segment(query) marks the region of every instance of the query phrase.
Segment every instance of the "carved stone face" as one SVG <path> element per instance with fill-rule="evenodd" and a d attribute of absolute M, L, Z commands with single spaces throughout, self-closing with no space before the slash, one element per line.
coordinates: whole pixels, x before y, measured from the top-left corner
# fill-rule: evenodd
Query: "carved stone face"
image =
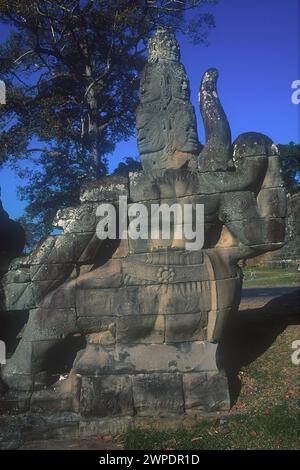
<path fill-rule="evenodd" d="M 159 60 L 180 61 L 180 53 L 179 46 L 174 35 L 166 30 L 158 30 L 154 37 L 149 40 L 148 47 L 148 52 L 149 62 L 156 62 Z"/>

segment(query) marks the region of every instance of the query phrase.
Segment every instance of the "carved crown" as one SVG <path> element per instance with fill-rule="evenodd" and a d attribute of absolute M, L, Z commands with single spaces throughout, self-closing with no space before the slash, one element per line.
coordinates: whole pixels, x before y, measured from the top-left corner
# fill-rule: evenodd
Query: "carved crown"
<path fill-rule="evenodd" d="M 159 60 L 180 61 L 180 50 L 175 35 L 170 31 L 164 28 L 159 28 L 156 32 L 154 36 L 149 40 L 148 45 L 148 62 L 156 62 Z"/>

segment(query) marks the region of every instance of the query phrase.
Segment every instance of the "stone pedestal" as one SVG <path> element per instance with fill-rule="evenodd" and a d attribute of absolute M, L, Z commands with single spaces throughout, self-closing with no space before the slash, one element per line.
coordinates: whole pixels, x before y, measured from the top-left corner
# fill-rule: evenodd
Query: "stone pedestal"
<path fill-rule="evenodd" d="M 94 434 L 124 427 L 138 419 L 176 420 L 177 426 L 190 416 L 220 413 L 230 408 L 227 378 L 217 364 L 217 346 L 229 318 L 236 313 L 239 305 L 243 276 L 238 262 L 283 247 L 285 220 L 285 193 L 280 174 L 278 149 L 267 136 L 251 132 L 241 135 L 232 144 L 229 125 L 216 90 L 217 72 L 212 68 L 204 74 L 199 95 L 207 142 L 200 154 L 194 110 L 189 100 L 189 84 L 183 67 L 179 61 L 179 51 L 174 35 L 160 29 L 150 43 L 149 62 L 142 77 L 141 102 L 137 112 L 138 142 L 144 171 L 124 177 L 105 178 L 82 187 L 79 206 L 59 210 L 53 225 L 64 230 L 60 236 L 50 236 L 35 248 L 29 256 L 15 261 L 2 279 L 6 311 L 29 310 L 29 318 L 17 348 L 1 372 L 3 390 L 0 407 L 3 413 L 20 413 L 20 423 L 26 427 L 24 413 L 50 415 L 57 421 L 57 413 L 67 413 L 65 420 L 81 434 Z M 156 227 L 156 234 L 124 238 L 121 220 L 131 223 L 136 203 L 144 204 L 139 223 L 152 228 L 148 214 L 163 207 L 191 208 L 192 220 L 172 218 L 169 236 L 162 236 L 161 226 Z M 73 356 L 68 370 L 58 370 L 59 380 L 50 387 L 48 365 L 57 346 L 63 346 L 68 339 L 79 335 L 85 342 Z M 99 207 L 102 203 L 112 211 L 104 226 L 116 215 L 117 237 L 98 238 Z M 204 205 L 203 219 L 197 221 L 196 234 L 203 229 L 204 243 L 195 247 L 186 232 L 194 231 L 195 212 Z M 57 361 L 63 366 L 65 351 Z M 129 210 L 122 205 L 125 197 Z"/>

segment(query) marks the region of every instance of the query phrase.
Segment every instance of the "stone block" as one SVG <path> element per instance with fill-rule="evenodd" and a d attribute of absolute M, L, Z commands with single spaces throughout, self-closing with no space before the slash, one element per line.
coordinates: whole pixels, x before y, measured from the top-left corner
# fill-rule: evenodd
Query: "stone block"
<path fill-rule="evenodd" d="M 117 342 L 120 343 L 132 344 L 137 343 L 163 343 L 165 334 L 165 320 L 163 315 L 137 315 L 133 314 L 129 316 L 117 317 L 116 322 Z"/>
<path fill-rule="evenodd" d="M 128 376 L 111 376 L 107 375 L 100 377 L 83 377 L 82 380 L 80 407 L 80 411 L 83 416 L 97 416 L 101 417 L 110 416 L 129 416 L 133 414 L 133 403 L 131 378 Z"/>
<path fill-rule="evenodd" d="M 36 302 L 37 306 L 40 306 L 44 308 L 53 309 L 75 308 L 75 281 L 70 281 L 60 286 L 55 289 L 58 281 L 53 281 L 48 284 L 45 280 L 40 282 L 35 282 L 33 283 L 35 290 Z"/>
<path fill-rule="evenodd" d="M 212 298 L 211 285 L 211 281 L 192 281 L 192 282 L 168 284 L 167 286 L 160 286 L 159 313 L 170 315 L 189 313 L 194 313 L 208 311 L 211 309 L 211 302 Z"/>
<path fill-rule="evenodd" d="M 139 239 L 135 240 L 131 238 L 129 238 L 129 252 L 130 254 L 156 252 L 172 248 L 172 246 L 173 240 L 161 240 L 163 239 L 158 240 L 154 240 L 150 238 L 148 239 Z"/>
<path fill-rule="evenodd" d="M 143 172 L 134 172 L 129 174 L 129 182 L 130 200 L 133 202 L 138 202 L 149 201 L 149 199 L 159 199 L 160 195 L 158 185 L 147 175 Z"/>
<path fill-rule="evenodd" d="M 34 288 L 31 283 L 14 283 L 12 284 L 6 284 L 4 287 L 4 296 L 5 310 L 9 311 L 18 310 L 27 310 L 31 308 L 34 308 L 36 304 Z"/>
<path fill-rule="evenodd" d="M 120 259 L 112 259 L 103 265 L 83 275 L 78 278 L 76 284 L 77 290 L 81 292 L 86 290 L 88 292 L 92 295 L 94 294 L 90 290 L 121 287 L 122 283 L 122 265 Z"/>
<path fill-rule="evenodd" d="M 87 342 L 90 344 L 98 345 L 103 346 L 114 346 L 114 345 L 116 341 L 115 332 L 115 326 L 113 326 L 113 329 L 111 326 L 110 330 L 99 332 L 101 333 L 93 333 L 87 336 Z M 109 324 L 111 325 L 109 326 L 113 325 L 115 324 Z"/>
<path fill-rule="evenodd" d="M 167 416 L 171 414 L 181 414 L 184 410 L 183 395 L 182 378 L 181 374 L 172 373 L 170 374 L 152 374 L 138 375 L 133 377 L 133 393 L 134 407 L 138 415 L 143 416 Z"/>
<path fill-rule="evenodd" d="M 117 345 L 114 359 L 116 368 L 121 366 L 126 370 L 136 373 L 174 372 L 197 372 L 217 370 L 216 359 L 216 353 L 217 345 L 203 341 L 196 341 L 194 342 L 188 342 L 172 344 L 141 344 L 132 346 L 126 345 Z"/>
<path fill-rule="evenodd" d="M 79 352 L 74 362 L 74 370 L 79 374 L 86 376 L 92 376 L 107 375 L 122 372 L 122 371 L 127 372 L 133 370 L 128 365 L 123 363 L 122 361 L 116 362 L 114 348 L 112 347 L 106 347 L 104 349 L 101 345 L 88 344 L 85 350 Z"/>
<path fill-rule="evenodd" d="M 76 234 L 72 233 L 67 233 L 62 235 L 58 235 L 54 238 L 54 242 L 49 244 L 45 246 L 45 249 L 41 249 L 41 253 L 34 257 L 32 264 L 40 264 L 63 263 L 71 263 L 76 260 Z"/>
<path fill-rule="evenodd" d="M 0 415 L 7 415 L 25 413 L 29 411 L 31 392 L 26 392 L 10 390 L 0 397 Z M 1 436 L 2 432 L 0 432 L 0 443 L 1 441 Z"/>
<path fill-rule="evenodd" d="M 120 176 L 111 176 L 107 178 L 102 178 L 96 181 L 87 184 L 82 186 L 80 194 L 80 202 L 102 202 L 113 201 L 117 200 L 121 196 L 128 196 L 128 178 Z"/>
<path fill-rule="evenodd" d="M 59 263 L 55 264 L 32 265 L 30 268 L 30 273 L 32 281 L 44 281 L 59 280 L 64 281 L 68 277 L 69 273 L 73 271 L 75 267 L 75 264 L 63 263 Z"/>
<path fill-rule="evenodd" d="M 53 223 L 54 226 L 64 229 L 64 234 L 74 234 L 78 233 L 91 232 L 95 231 L 96 225 L 96 216 L 97 204 L 84 203 L 76 207 L 73 207 L 60 209 L 57 213 Z"/>
<path fill-rule="evenodd" d="M 228 411 L 230 407 L 230 400 L 227 380 L 224 372 L 209 372 L 203 373 L 189 373 L 183 375 L 183 384 L 185 407 L 187 409 L 191 409 L 195 408 L 200 409 L 204 409 L 207 411 Z"/>
<path fill-rule="evenodd" d="M 94 317 L 99 316 L 114 316 L 116 313 L 116 309 L 120 303 L 121 295 L 122 295 L 119 289 L 96 289 L 78 289 L 76 292 L 76 309 L 78 317 L 86 317 L 90 316 Z"/>
<path fill-rule="evenodd" d="M 49 236 L 44 240 L 37 245 L 32 252 L 28 257 L 28 264 L 31 265 L 36 264 L 40 265 L 48 262 L 48 256 L 52 249 L 55 244 L 57 237 L 55 236 Z"/>
<path fill-rule="evenodd" d="M 3 276 L 1 281 L 3 285 L 7 284 L 24 283 L 30 282 L 31 278 L 30 277 L 30 272 L 29 267 L 14 267 L 12 266 L 8 272 Z"/>
<path fill-rule="evenodd" d="M 90 233 L 78 233 L 76 239 L 76 246 L 75 251 L 77 263 L 84 264 L 89 264 L 89 263 L 93 264 L 96 257 L 100 249 L 102 249 L 103 241 L 98 238 L 96 233 L 94 229 L 94 231 Z"/>
<path fill-rule="evenodd" d="M 125 277 L 127 286 L 131 285 L 162 284 L 170 284 L 188 282 L 192 282 L 205 281 L 209 279 L 209 273 L 206 265 L 202 263 L 190 265 L 171 264 L 151 262 L 149 260 L 149 255 L 136 255 L 123 260 L 123 273 Z"/>
<path fill-rule="evenodd" d="M 28 323 L 23 335 L 23 341 L 37 341 L 62 339 L 69 334 L 76 332 L 77 328 L 76 323 L 76 314 L 75 309 L 56 309 L 54 312 L 52 309 L 38 308 L 30 311 Z"/>
<path fill-rule="evenodd" d="M 200 312 L 193 314 L 186 314 L 166 315 L 166 328 L 165 341 L 170 343 L 175 342 L 197 341 L 206 340 L 207 312 Z"/>
<path fill-rule="evenodd" d="M 81 378 L 72 371 L 69 376 L 59 381 L 49 388 L 33 392 L 30 402 L 30 411 L 33 413 L 52 413 L 70 411 L 78 412 L 79 410 L 81 382 Z"/>
<path fill-rule="evenodd" d="M 99 315 L 101 316 L 94 315 L 96 316 L 78 317 L 77 320 L 76 324 L 78 330 L 85 334 L 99 333 L 100 332 L 108 331 L 109 327 L 112 323 L 112 316 L 105 316 Z"/>
<path fill-rule="evenodd" d="M 115 436 L 125 432 L 130 425 L 132 424 L 133 418 L 129 416 L 129 417 L 122 416 L 122 417 L 113 418 L 109 418 L 101 417 L 102 418 L 86 417 L 88 418 L 81 417 L 79 425 L 79 435 L 82 437 L 99 436 L 110 435 Z"/>

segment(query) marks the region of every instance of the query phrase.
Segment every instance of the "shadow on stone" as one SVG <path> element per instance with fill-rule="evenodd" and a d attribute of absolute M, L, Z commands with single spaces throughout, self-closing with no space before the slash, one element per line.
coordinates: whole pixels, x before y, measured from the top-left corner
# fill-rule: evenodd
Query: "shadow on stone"
<path fill-rule="evenodd" d="M 248 365 L 256 360 L 260 356 L 269 349 L 279 335 L 290 325 L 300 324 L 299 312 L 300 290 L 274 299 L 269 302 L 262 308 L 250 309 L 239 311 L 231 320 L 223 334 L 217 350 L 218 362 L 218 367 L 225 370 L 228 378 L 231 406 L 237 401 L 241 388 L 241 384 L 238 374 L 242 367 Z"/>
<path fill-rule="evenodd" d="M 28 320 L 29 310 L 25 310 L 23 311 L 11 311 L 7 312 L 5 311 L 1 311 L 0 324 L 0 339 L 5 342 L 7 350 L 7 354 L 9 355 L 13 354 L 20 340 L 21 335 L 20 335 Z"/>
<path fill-rule="evenodd" d="M 78 351 L 86 347 L 86 340 L 85 336 L 78 335 L 74 336 L 70 336 L 66 337 L 63 342 L 59 343 L 50 349 L 46 357 L 43 365 L 43 369 L 47 374 L 47 385 L 49 386 L 53 384 L 58 378 L 62 374 L 69 374 Z"/>

